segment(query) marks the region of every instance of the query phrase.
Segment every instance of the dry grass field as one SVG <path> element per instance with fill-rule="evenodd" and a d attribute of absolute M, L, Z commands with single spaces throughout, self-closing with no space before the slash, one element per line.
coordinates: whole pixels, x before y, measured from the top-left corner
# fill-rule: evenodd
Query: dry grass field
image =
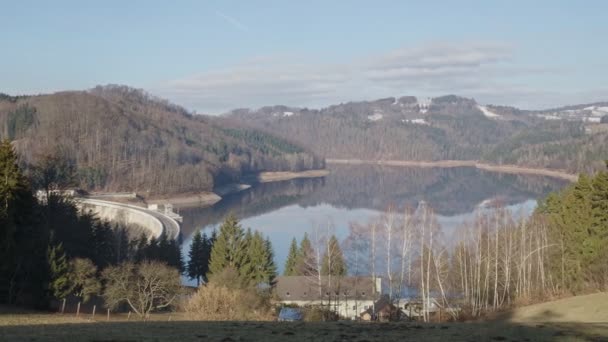
<path fill-rule="evenodd" d="M 102 313 L 92 320 L 89 314 L 76 318 L 73 314 L 65 315 L 9 310 L 0 310 L 0 341 L 96 341 L 100 342 L 137 341 L 303 341 L 435 341 L 439 342 L 456 341 L 509 341 L 513 342 L 548 341 L 608 341 L 608 293 L 569 298 L 521 308 L 488 322 L 429 324 L 417 323 L 378 323 L 332 322 L 325 323 L 233 322 L 211 322 L 189 321 L 180 314 L 155 314 L 146 322 L 136 321 L 133 316 L 129 322 L 125 315 L 112 315 L 110 323 Z"/>

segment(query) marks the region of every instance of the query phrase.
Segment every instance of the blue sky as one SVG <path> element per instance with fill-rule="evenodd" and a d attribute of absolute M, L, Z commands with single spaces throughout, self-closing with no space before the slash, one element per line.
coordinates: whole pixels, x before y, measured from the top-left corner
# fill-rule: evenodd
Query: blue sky
<path fill-rule="evenodd" d="M 608 34 L 608 1 L 219 1 L 0 1 L 0 91 L 11 94 L 42 93 L 71 89 L 86 89 L 99 84 L 125 84 L 143 89 L 199 112 L 215 114 L 237 107 L 256 107 L 272 104 L 319 107 L 334 103 L 401 95 L 432 96 L 452 93 L 475 98 L 482 103 L 506 104 L 529 108 L 549 107 L 573 103 L 608 100 Z"/>

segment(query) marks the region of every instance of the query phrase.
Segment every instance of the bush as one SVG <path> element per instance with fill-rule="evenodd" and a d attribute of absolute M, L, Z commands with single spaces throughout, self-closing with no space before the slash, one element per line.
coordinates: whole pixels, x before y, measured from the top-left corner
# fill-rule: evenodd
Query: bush
<path fill-rule="evenodd" d="M 231 288 L 211 282 L 204 286 L 201 286 L 188 302 L 185 307 L 186 312 L 192 319 L 201 320 L 219 321 L 234 320 L 246 320 L 269 321 L 274 319 L 272 307 L 269 298 L 260 294 L 254 288 L 239 288 L 235 287 Z"/>
<path fill-rule="evenodd" d="M 200 288 L 185 305 L 185 310 L 192 319 L 205 320 L 257 320 L 262 321 L 273 320 L 276 315 L 271 304 L 271 299 L 269 294 L 261 292 L 256 288 L 244 286 L 236 270 L 227 266 L 221 272 L 211 275 L 208 283 Z"/>
<path fill-rule="evenodd" d="M 302 311 L 304 317 L 304 321 L 310 322 L 331 321 L 335 321 L 339 319 L 338 315 L 333 311 L 317 306 L 305 306 Z"/>

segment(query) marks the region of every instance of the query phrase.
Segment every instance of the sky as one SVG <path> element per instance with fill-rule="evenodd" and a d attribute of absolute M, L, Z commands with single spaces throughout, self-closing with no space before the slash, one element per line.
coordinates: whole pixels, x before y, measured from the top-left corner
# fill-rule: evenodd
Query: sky
<path fill-rule="evenodd" d="M 531 109 L 608 100 L 608 1 L 431 1 L 360 1 L 354 0 L 310 1 L 158 1 L 152 0 L 56 1 L 0 0 L 0 91 L 13 95 L 88 89 L 100 84 L 123 84 L 142 89 L 199 113 L 218 114 L 236 108 L 281 104 L 293 106 L 316 108 L 338 103 L 408 95 L 428 97 L 452 94 L 475 98 L 479 103 L 509 105 Z"/>

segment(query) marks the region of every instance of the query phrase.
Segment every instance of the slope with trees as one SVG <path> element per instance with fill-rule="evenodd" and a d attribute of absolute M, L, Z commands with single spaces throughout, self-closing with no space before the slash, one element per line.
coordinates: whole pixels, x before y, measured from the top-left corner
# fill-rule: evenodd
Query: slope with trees
<path fill-rule="evenodd" d="M 296 171 L 323 167 L 323 161 L 294 144 L 274 136 L 221 119 L 191 114 L 182 108 L 151 96 L 142 91 L 122 86 L 100 86 L 88 91 L 75 91 L 36 96 L 0 98 L 0 138 L 12 139 L 20 155 L 20 163 L 29 169 L 47 159 L 53 159 L 49 165 L 66 166 L 73 184 L 89 190 L 136 191 L 146 194 L 160 194 L 212 190 L 214 186 L 238 180 L 242 175 L 264 171 Z"/>
<path fill-rule="evenodd" d="M 499 164 L 513 164 L 545 168 L 557 168 L 575 172 L 587 172 L 599 170 L 602 166 L 598 161 L 608 157 L 606 141 L 608 132 L 589 132 L 582 117 L 569 117 L 574 110 L 581 115 L 590 115 L 583 105 L 561 108 L 545 111 L 530 111 L 502 106 L 481 106 L 471 99 L 449 95 L 431 99 L 429 107 L 422 107 L 415 98 L 406 97 L 344 103 L 316 110 L 281 106 L 265 107 L 255 110 L 238 109 L 228 113 L 227 117 L 240 120 L 249 125 L 283 137 L 288 137 L 319 154 L 331 158 L 343 159 L 396 160 L 482 160 Z M 547 115 L 558 120 L 544 120 Z"/>

